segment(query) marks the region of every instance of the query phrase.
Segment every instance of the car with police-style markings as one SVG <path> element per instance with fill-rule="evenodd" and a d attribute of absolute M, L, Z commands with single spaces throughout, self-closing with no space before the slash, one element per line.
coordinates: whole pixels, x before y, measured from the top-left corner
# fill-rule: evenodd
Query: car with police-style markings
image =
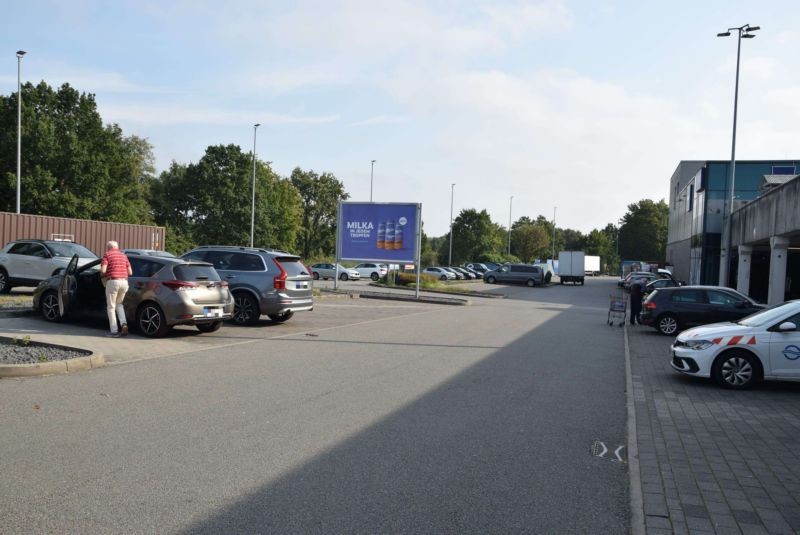
<path fill-rule="evenodd" d="M 671 347 L 671 366 L 678 371 L 692 376 L 711 378 L 721 386 L 734 389 L 743 389 L 752 387 L 762 380 L 800 381 L 800 299 L 767 308 L 735 322 L 718 323 L 689 329 L 678 335 Z"/>

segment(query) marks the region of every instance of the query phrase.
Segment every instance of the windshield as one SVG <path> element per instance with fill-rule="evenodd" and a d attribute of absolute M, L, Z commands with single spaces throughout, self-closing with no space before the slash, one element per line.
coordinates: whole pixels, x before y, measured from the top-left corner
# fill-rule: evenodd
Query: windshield
<path fill-rule="evenodd" d="M 47 245 L 56 257 L 71 257 L 76 254 L 82 258 L 98 258 L 95 254 L 83 246 L 74 243 L 64 242 L 48 242 Z"/>
<path fill-rule="evenodd" d="M 800 303 L 795 302 L 793 303 L 785 303 L 773 306 L 746 317 L 736 322 L 740 325 L 751 327 L 759 327 L 777 322 L 783 317 L 800 311 Z"/>

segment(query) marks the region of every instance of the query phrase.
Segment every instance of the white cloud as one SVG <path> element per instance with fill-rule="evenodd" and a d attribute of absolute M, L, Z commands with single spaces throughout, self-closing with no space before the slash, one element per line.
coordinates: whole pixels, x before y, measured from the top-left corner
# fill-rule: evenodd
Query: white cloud
<path fill-rule="evenodd" d="M 189 107 L 180 105 L 158 104 L 98 104 L 104 119 L 109 122 L 122 122 L 152 125 L 248 125 L 256 121 L 265 124 L 279 125 L 284 124 L 314 124 L 329 123 L 338 120 L 338 115 L 302 116 L 279 114 L 254 110 L 230 110 L 210 108 L 206 106 Z"/>
<path fill-rule="evenodd" d="M 372 126 L 376 125 L 399 124 L 408 122 L 410 120 L 408 116 L 392 115 L 377 115 L 369 118 L 351 123 L 351 126 Z"/>
<path fill-rule="evenodd" d="M 124 75 L 118 72 L 89 69 L 63 63 L 50 62 L 46 60 L 38 60 L 32 66 L 26 65 L 23 59 L 22 72 L 23 83 L 29 81 L 35 84 L 42 80 L 54 88 L 66 83 L 81 92 L 100 93 L 168 93 L 172 91 L 168 88 L 159 87 L 136 83 L 130 80 Z M 8 84 L 12 83 L 16 86 L 17 76 L 2 75 L 0 79 L 0 84 Z"/>
<path fill-rule="evenodd" d="M 488 15 L 496 31 L 509 33 L 513 37 L 517 39 L 525 35 L 548 33 L 554 30 L 564 30 L 569 29 L 573 26 L 574 18 L 572 13 L 563 2 L 551 1 L 537 3 L 522 3 L 506 5 L 500 4 L 489 5 L 483 8 Z"/>

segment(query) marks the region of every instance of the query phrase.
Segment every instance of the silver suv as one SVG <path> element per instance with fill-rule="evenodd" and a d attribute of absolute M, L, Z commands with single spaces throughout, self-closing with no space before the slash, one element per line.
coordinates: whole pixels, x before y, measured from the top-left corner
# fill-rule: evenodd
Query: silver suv
<path fill-rule="evenodd" d="M 312 283 L 312 275 L 298 256 L 281 251 L 256 248 L 229 246 L 201 246 L 183 255 L 184 259 L 201 260 L 212 264 L 223 280 L 227 281 L 236 304 L 232 320 L 239 325 L 252 325 L 258 322 L 260 316 L 265 314 L 274 322 L 283 322 L 291 318 L 295 312 L 313 310 Z"/>

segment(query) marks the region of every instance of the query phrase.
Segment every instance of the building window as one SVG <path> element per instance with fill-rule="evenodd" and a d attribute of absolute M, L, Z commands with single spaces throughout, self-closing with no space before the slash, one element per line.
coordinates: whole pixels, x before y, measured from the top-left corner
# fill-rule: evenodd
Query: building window
<path fill-rule="evenodd" d="M 694 198 L 694 184 L 692 183 L 689 187 L 688 197 L 687 208 L 687 212 L 691 212 L 693 210 Z"/>

